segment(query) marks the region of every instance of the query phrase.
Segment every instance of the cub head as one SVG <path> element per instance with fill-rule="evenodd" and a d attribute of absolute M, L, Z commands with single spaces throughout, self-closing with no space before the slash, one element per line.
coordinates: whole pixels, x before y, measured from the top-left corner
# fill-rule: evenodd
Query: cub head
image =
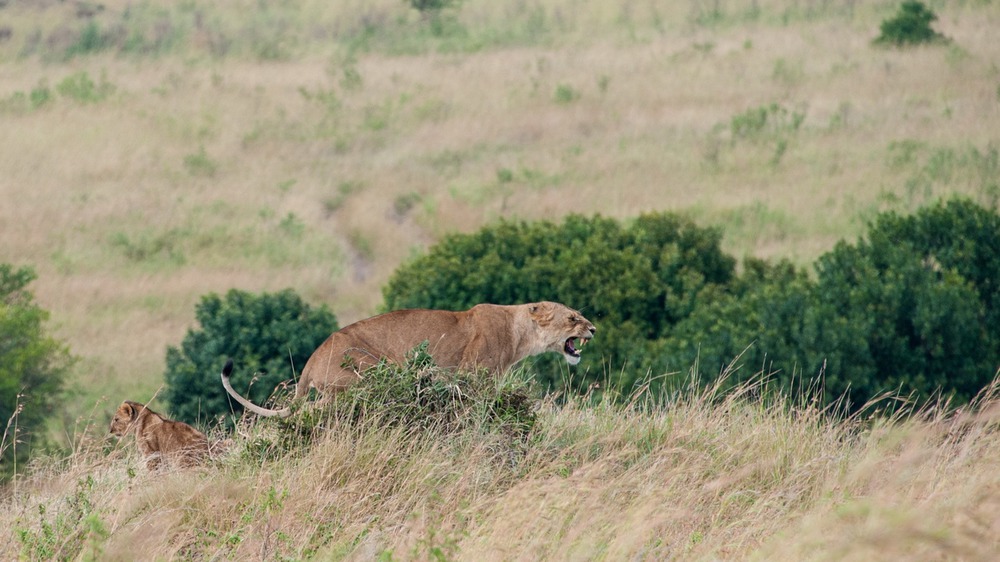
<path fill-rule="evenodd" d="M 540 302 L 528 305 L 530 314 L 537 327 L 537 332 L 541 340 L 538 344 L 542 351 L 551 351 L 562 353 L 567 362 L 572 365 L 578 364 L 581 358 L 580 351 L 584 345 L 590 341 L 596 332 L 596 327 L 579 312 L 559 303 L 551 302 Z"/>
<path fill-rule="evenodd" d="M 109 430 L 111 434 L 121 437 L 126 435 L 135 421 L 138 419 L 141 411 L 145 410 L 145 405 L 131 401 L 124 401 L 119 407 L 112 419 Z"/>

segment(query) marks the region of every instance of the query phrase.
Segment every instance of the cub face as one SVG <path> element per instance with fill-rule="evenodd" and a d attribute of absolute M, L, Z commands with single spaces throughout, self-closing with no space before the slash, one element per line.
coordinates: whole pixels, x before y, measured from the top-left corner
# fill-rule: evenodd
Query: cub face
<path fill-rule="evenodd" d="M 119 406 L 111 421 L 109 431 L 110 433 L 119 437 L 125 436 L 138 416 L 139 410 L 134 404 L 126 401 Z"/>

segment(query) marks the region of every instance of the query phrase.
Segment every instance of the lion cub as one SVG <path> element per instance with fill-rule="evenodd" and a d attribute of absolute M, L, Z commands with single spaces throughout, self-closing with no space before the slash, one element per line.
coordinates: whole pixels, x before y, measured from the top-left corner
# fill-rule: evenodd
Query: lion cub
<path fill-rule="evenodd" d="M 170 420 L 151 410 L 143 404 L 126 400 L 119 407 L 110 424 L 110 433 L 119 437 L 124 437 L 131 433 L 135 434 L 137 447 L 146 460 L 147 469 L 153 471 L 160 467 L 163 461 L 182 467 L 189 467 L 198 464 L 209 456 L 209 445 L 205 434 L 186 423 Z"/>

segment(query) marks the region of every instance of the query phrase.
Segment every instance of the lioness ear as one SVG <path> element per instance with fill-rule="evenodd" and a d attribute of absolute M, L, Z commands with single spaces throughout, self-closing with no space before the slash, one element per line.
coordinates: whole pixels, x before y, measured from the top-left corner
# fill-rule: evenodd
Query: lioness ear
<path fill-rule="evenodd" d="M 529 313 L 532 319 L 536 322 L 544 322 L 549 319 L 551 309 L 548 303 L 544 302 L 530 304 Z"/>
<path fill-rule="evenodd" d="M 126 412 L 131 420 L 135 420 L 139 413 L 137 408 L 130 402 L 124 402 L 123 407 Z"/>

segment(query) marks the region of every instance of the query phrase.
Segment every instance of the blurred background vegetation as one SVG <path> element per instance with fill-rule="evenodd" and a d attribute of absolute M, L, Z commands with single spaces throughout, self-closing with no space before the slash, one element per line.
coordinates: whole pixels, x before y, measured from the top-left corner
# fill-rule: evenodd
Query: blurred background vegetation
<path fill-rule="evenodd" d="M 87 416 L 108 412 L 121 400 L 166 401 L 165 413 L 204 422 L 230 407 L 209 396 L 220 356 L 234 354 L 247 379 L 257 369 L 283 380 L 329 329 L 397 306 L 465 307 L 476 302 L 555 299 L 582 310 L 602 330 L 576 369 L 542 358 L 531 369 L 547 387 L 585 388 L 594 381 L 626 388 L 650 379 L 669 390 L 693 373 L 708 380 L 739 355 L 740 373 L 768 372 L 787 385 L 820 379 L 826 400 L 848 390 L 856 403 L 886 388 L 927 394 L 939 388 L 964 401 L 996 373 L 996 213 L 1000 189 L 1000 44 L 994 39 L 1000 16 L 994 1 L 931 2 L 763 0 L 709 3 L 568 1 L 358 2 L 50 2 L 0 1 L 0 198 L 1 261 L 22 281 L 16 293 L 29 296 L 40 340 L 51 346 L 62 407 L 46 406 L 49 441 L 65 444 Z M 262 342 L 273 317 L 275 345 L 239 349 L 238 342 Z M 47 394 L 8 375 L 14 395 Z M 230 350 L 189 348 L 199 338 Z M 276 383 L 256 382 L 260 400 Z M 226 317 L 235 302 L 248 317 Z M 261 333 L 235 332 L 228 327 L 255 326 Z"/>

